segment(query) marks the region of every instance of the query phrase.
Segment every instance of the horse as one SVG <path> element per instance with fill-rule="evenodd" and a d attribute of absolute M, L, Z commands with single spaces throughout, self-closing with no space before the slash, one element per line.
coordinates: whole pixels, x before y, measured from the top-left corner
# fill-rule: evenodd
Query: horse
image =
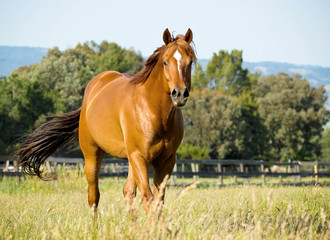
<path fill-rule="evenodd" d="M 42 166 L 46 159 L 58 149 L 78 138 L 81 150 L 85 160 L 85 171 L 88 184 L 88 203 L 93 212 L 97 212 L 100 196 L 98 179 L 103 158 L 105 153 L 121 159 L 128 159 L 129 168 L 127 180 L 123 189 L 123 195 L 132 204 L 137 187 L 141 194 L 143 207 L 148 215 L 152 201 L 158 196 L 163 203 L 165 195 L 160 193 L 161 184 L 166 177 L 171 175 L 176 161 L 176 152 L 182 140 L 184 132 L 184 122 L 180 107 L 184 106 L 188 100 L 191 87 L 191 72 L 192 66 L 197 60 L 192 44 L 193 34 L 189 27 L 185 35 L 172 36 L 167 28 L 164 32 L 163 37 L 164 45 L 158 48 L 154 52 L 147 60 L 143 69 L 135 75 L 110 71 L 100 73 L 89 82 L 85 90 L 81 109 L 62 115 L 52 116 L 27 137 L 17 152 L 19 164 L 26 174 L 35 175 L 44 180 L 52 180 L 53 176 L 48 177 L 43 173 Z M 149 185 L 149 171 L 152 166 L 154 171 L 153 186 L 153 194 Z"/>

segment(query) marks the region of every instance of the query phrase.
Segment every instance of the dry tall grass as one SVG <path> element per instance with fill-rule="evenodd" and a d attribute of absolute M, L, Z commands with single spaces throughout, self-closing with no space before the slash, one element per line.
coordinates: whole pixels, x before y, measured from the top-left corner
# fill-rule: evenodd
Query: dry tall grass
<path fill-rule="evenodd" d="M 122 191 L 125 179 L 120 179 L 118 184 L 113 178 L 101 179 L 101 199 L 99 207 L 99 218 L 94 226 L 92 222 L 87 201 L 87 184 L 84 177 L 74 172 L 58 176 L 59 180 L 52 182 L 43 182 L 34 178 L 3 178 L 0 182 L 0 239 L 330 239 L 330 187 L 310 186 L 306 187 L 235 186 L 219 188 L 200 188 L 196 185 L 188 188 L 167 188 L 164 208 L 157 208 L 151 216 L 153 224 L 148 224 L 147 217 L 140 203 L 139 195 L 133 205 L 135 209 L 133 216 L 126 214 L 128 210 L 123 200 Z"/>

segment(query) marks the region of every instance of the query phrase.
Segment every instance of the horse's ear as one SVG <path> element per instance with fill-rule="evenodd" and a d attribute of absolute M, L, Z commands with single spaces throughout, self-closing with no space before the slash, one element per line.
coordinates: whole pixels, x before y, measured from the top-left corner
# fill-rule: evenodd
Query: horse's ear
<path fill-rule="evenodd" d="M 193 34 L 190 28 L 189 28 L 186 33 L 184 38 L 187 43 L 190 44 L 191 43 L 193 38 Z"/>
<path fill-rule="evenodd" d="M 171 41 L 171 35 L 168 29 L 167 27 L 163 34 L 163 40 L 165 44 L 166 45 L 170 43 Z"/>

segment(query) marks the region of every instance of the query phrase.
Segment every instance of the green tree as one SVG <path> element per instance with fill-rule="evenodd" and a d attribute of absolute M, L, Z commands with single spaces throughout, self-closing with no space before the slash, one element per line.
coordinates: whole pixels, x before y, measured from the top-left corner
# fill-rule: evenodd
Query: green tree
<path fill-rule="evenodd" d="M 97 61 L 98 67 L 96 72 L 99 73 L 104 71 L 111 70 L 117 71 L 125 73 L 136 73 L 142 69 L 143 65 L 143 57 L 139 54 L 138 54 L 133 50 L 128 50 L 121 48 L 118 44 L 114 43 L 110 43 L 106 46 L 104 42 L 102 44 L 102 51 L 99 56 Z"/>
<path fill-rule="evenodd" d="M 290 76 L 284 73 L 280 73 L 277 75 L 273 75 L 259 78 L 258 83 L 255 88 L 255 92 L 259 104 L 258 109 L 259 114 L 264 120 L 264 125 L 267 129 L 269 141 L 271 158 L 278 160 L 305 160 L 314 159 L 320 155 L 320 148 L 319 139 L 320 141 L 323 126 L 327 121 L 329 117 L 329 112 L 325 109 L 324 104 L 326 100 L 325 91 L 323 86 L 317 88 L 311 87 L 306 79 L 302 79 L 299 75 Z"/>
<path fill-rule="evenodd" d="M 191 81 L 191 89 L 194 90 L 201 90 L 208 87 L 208 82 L 206 78 L 205 73 L 202 68 L 202 67 L 198 62 L 198 64 L 194 69 L 194 70 Z"/>
<path fill-rule="evenodd" d="M 261 157 L 266 150 L 265 141 L 266 134 L 262 125 L 258 117 L 253 117 L 248 114 L 250 113 L 236 97 L 225 95 L 220 91 L 214 90 L 204 90 L 202 91 L 193 91 L 187 104 L 183 109 L 186 129 L 183 145 L 192 145 L 201 151 L 206 150 L 209 158 L 215 159 L 218 158 L 234 159 L 241 158 L 248 159 Z"/>
<path fill-rule="evenodd" d="M 56 47 L 49 50 L 46 56 L 42 59 L 41 63 L 33 65 L 29 67 L 23 67 L 16 70 L 15 73 L 23 77 L 35 80 L 41 83 L 47 85 L 52 93 L 55 109 L 55 113 L 60 114 L 80 108 L 85 88 L 89 81 L 99 73 L 105 71 L 111 70 L 123 72 L 137 73 L 143 66 L 143 59 L 140 54 L 136 53 L 132 50 L 127 50 L 114 43 L 110 43 L 103 41 L 99 46 L 94 42 L 87 42 L 82 44 L 78 44 L 75 48 L 66 50 L 62 52 Z"/>
<path fill-rule="evenodd" d="M 92 78 L 95 72 L 94 55 L 94 51 L 86 45 L 82 45 L 78 44 L 76 48 L 63 51 L 65 52 L 60 52 L 57 47 L 48 51 L 47 56 L 43 58 L 43 59 L 36 70 L 32 72 L 32 78 L 41 83 L 48 85 L 52 92 L 53 100 L 55 104 L 57 114 L 61 114 L 66 112 L 75 110 L 81 106 L 82 98 L 84 90 L 87 84 Z"/>
<path fill-rule="evenodd" d="M 320 140 L 322 155 L 322 161 L 326 162 L 330 162 L 330 128 L 326 128 L 322 134 L 322 139 Z"/>
<path fill-rule="evenodd" d="M 249 73 L 247 69 L 242 69 L 242 51 L 233 50 L 231 53 L 224 51 L 219 51 L 219 54 L 215 54 L 207 66 L 206 75 L 199 64 L 195 69 L 192 78 L 192 87 L 193 91 L 199 89 L 215 89 L 215 91 L 195 91 L 198 97 L 192 104 L 189 110 L 185 111 L 185 117 L 190 120 L 191 126 L 187 127 L 187 142 L 194 144 L 200 149 L 207 149 L 210 158 L 264 158 L 267 154 L 267 135 L 258 111 L 258 104 L 255 99 L 255 95 L 253 89 L 260 74 L 257 73 L 253 74 Z"/>
<path fill-rule="evenodd" d="M 0 91 L 1 95 L 0 108 L 0 129 L 1 133 L 0 144 L 0 152 L 7 154 L 13 151 L 15 147 L 18 138 L 35 127 L 37 122 L 45 114 L 53 112 L 52 103 L 52 99 L 47 90 L 47 86 L 41 84 L 35 81 L 30 81 L 29 79 L 21 78 L 16 75 L 11 75 L 7 78 L 2 78 L 0 81 Z"/>
<path fill-rule="evenodd" d="M 212 58 L 207 66 L 206 72 L 206 76 L 208 81 L 209 86 L 215 89 L 224 90 L 227 94 L 237 96 L 241 95 L 245 88 L 251 88 L 250 81 L 248 77 L 248 70 L 242 68 L 242 64 L 243 60 L 242 55 L 242 51 L 234 50 L 230 53 L 227 51 L 220 50 L 218 54 L 214 53 Z"/>

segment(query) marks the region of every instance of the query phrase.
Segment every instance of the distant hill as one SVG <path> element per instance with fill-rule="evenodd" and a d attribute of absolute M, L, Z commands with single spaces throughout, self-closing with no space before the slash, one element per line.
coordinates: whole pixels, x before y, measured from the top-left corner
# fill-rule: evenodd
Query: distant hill
<path fill-rule="evenodd" d="M 248 68 L 250 72 L 254 73 L 255 72 L 261 72 L 262 75 L 267 75 L 276 74 L 279 72 L 283 72 L 287 73 L 291 75 L 292 74 L 297 73 L 301 75 L 305 78 L 308 79 L 311 85 L 314 86 L 324 85 L 325 86 L 330 84 L 330 67 L 326 67 L 307 65 L 297 65 L 288 63 L 270 62 L 243 62 L 243 68 Z M 200 59 L 199 61 L 205 71 L 209 59 Z"/>
<path fill-rule="evenodd" d="M 247 68 L 250 72 L 254 73 L 255 72 L 260 72 L 263 76 L 267 75 L 276 74 L 279 72 L 283 72 L 287 73 L 291 75 L 297 73 L 301 75 L 309 81 L 311 86 L 317 87 L 323 84 L 327 92 L 328 98 L 326 105 L 330 111 L 330 67 L 326 67 L 307 65 L 297 65 L 288 63 L 270 62 L 255 62 L 257 63 L 249 62 L 243 62 L 243 68 Z M 199 63 L 201 64 L 203 69 L 205 70 L 209 59 L 199 59 Z"/>
<path fill-rule="evenodd" d="M 42 56 L 46 55 L 48 49 L 44 48 L 26 47 L 16 47 L 4 46 L 0 46 L 0 76 L 6 75 L 7 77 L 11 72 L 11 71 L 23 65 L 31 65 L 37 62 L 41 62 Z"/>
<path fill-rule="evenodd" d="M 296 73 L 301 74 L 304 78 L 308 79 L 312 86 L 317 86 L 324 85 L 328 95 L 327 108 L 330 109 L 330 67 L 325 67 L 306 65 L 297 65 L 288 63 L 268 62 L 259 62 L 255 63 L 251 62 L 243 62 L 243 68 L 248 68 L 250 72 L 254 72 L 259 71 L 263 75 L 277 74 L 279 72 L 284 72 L 290 74 L 290 75 Z M 18 47 L 0 46 L 0 76 L 9 75 L 11 71 L 20 66 L 27 65 L 31 65 L 37 62 L 40 62 L 43 56 L 46 55 L 48 49 L 44 48 L 26 47 Z M 203 69 L 205 70 L 209 59 L 199 59 Z"/>
<path fill-rule="evenodd" d="M 258 71 L 265 75 L 276 74 L 279 72 L 285 72 L 291 74 L 297 73 L 301 75 L 305 78 L 309 80 L 310 84 L 313 86 L 326 85 L 330 84 L 330 68 L 317 66 L 307 65 L 298 65 L 286 63 L 268 62 L 260 62 L 256 63 L 248 62 L 243 62 L 243 67 L 248 69 L 252 72 Z"/>

